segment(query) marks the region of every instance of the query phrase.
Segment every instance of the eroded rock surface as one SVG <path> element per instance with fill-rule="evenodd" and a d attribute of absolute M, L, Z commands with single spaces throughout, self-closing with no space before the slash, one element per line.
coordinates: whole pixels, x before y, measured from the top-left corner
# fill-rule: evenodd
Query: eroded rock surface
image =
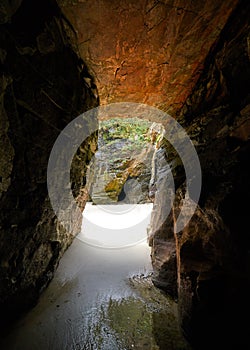
<path fill-rule="evenodd" d="M 51 208 L 47 193 L 46 174 L 50 151 L 60 131 L 75 117 L 84 111 L 97 105 L 97 100 L 92 91 L 84 82 L 84 77 L 91 80 L 85 65 L 71 45 L 69 35 L 72 30 L 53 0 L 32 1 L 24 0 L 23 2 L 5 1 L 1 4 L 0 59 L 1 63 L 0 98 L 1 123 L 0 128 L 0 153 L 1 159 L 0 178 L 0 299 L 1 321 L 26 308 L 36 301 L 37 296 L 51 278 L 61 256 L 72 240 L 80 225 L 80 218 L 76 218 L 71 234 L 68 234 L 58 222 Z M 86 165 L 93 153 L 88 144 L 83 144 L 81 153 Z M 96 119 L 89 122 L 96 123 Z M 77 169 L 76 163 L 73 167 Z"/>
<path fill-rule="evenodd" d="M 227 346 L 231 348 L 239 346 L 250 346 L 247 337 L 247 325 L 243 322 L 249 311 L 249 252 L 248 215 L 245 202 L 250 196 L 249 179 L 250 174 L 246 167 L 249 162 L 249 77 L 250 69 L 248 52 L 249 24 L 249 6 L 242 2 L 232 16 L 222 32 L 218 43 L 210 52 L 205 63 L 205 69 L 193 92 L 187 100 L 179 120 L 186 129 L 196 147 L 201 163 L 203 182 L 201 196 L 197 210 L 189 224 L 183 231 L 175 236 L 176 249 L 177 279 L 180 318 L 183 328 L 197 349 Z M 156 275 L 163 287 L 173 282 L 170 260 L 172 252 L 166 248 L 173 243 L 173 223 L 177 218 L 182 206 L 182 200 L 185 194 L 185 185 L 180 182 L 178 188 L 173 212 L 161 230 L 156 232 L 152 240 L 153 254 L 155 258 Z M 185 175 L 181 167 L 177 171 L 180 179 Z M 160 203 L 166 200 L 162 197 Z"/>
<path fill-rule="evenodd" d="M 118 118 L 110 121 L 105 124 L 100 124 L 100 128 L 98 134 L 98 149 L 91 161 L 87 175 L 87 182 L 86 186 L 89 190 L 89 199 L 96 204 L 114 204 L 118 202 L 121 204 L 135 204 L 151 202 L 149 195 L 149 184 L 151 176 L 151 165 L 155 147 L 150 139 L 150 123 L 145 121 L 143 123 L 139 120 L 133 119 L 128 119 L 124 121 Z"/>

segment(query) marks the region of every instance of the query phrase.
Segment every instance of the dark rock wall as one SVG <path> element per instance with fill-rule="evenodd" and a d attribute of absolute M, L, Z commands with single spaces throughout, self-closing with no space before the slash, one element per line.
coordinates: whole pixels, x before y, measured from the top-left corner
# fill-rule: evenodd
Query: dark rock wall
<path fill-rule="evenodd" d="M 70 25 L 64 18 L 54 0 L 25 1 L 3 1 L 0 7 L 0 70 L 0 111 L 1 115 L 0 134 L 0 285 L 0 309 L 1 319 L 5 318 L 5 310 L 9 316 L 30 306 L 36 299 L 39 293 L 50 280 L 62 254 L 72 241 L 73 235 L 69 235 L 58 222 L 51 208 L 47 193 L 46 174 L 50 151 L 60 131 L 74 118 L 84 111 L 97 105 L 97 98 L 86 84 L 84 78 L 92 81 L 85 65 L 74 49 L 74 34 Z M 89 144 L 85 143 L 79 152 L 83 165 L 90 160 L 93 150 Z M 84 176 L 83 166 L 79 175 L 79 168 L 73 164 L 73 178 L 77 177 L 79 183 Z M 96 143 L 96 134 L 90 141 Z M 75 231 L 81 222 L 77 223 Z"/>
<path fill-rule="evenodd" d="M 249 29 L 250 9 L 249 4 L 242 0 L 221 33 L 219 40 L 211 50 L 206 60 L 203 73 L 181 112 L 178 119 L 192 139 L 200 158 L 203 180 L 199 205 L 194 216 L 187 227 L 180 234 L 175 235 L 177 272 L 177 280 L 180 320 L 184 331 L 197 349 L 229 348 L 250 345 L 246 337 L 249 321 L 243 321 L 244 315 L 248 320 L 249 314 L 250 268 L 248 216 L 250 190 L 249 181 L 249 140 L 250 136 L 249 105 L 250 100 L 249 89 L 250 68 L 249 59 Z M 171 260 L 175 252 L 169 248 L 173 243 L 171 220 L 175 221 L 180 211 L 185 186 L 180 185 L 177 192 L 173 214 L 167 221 L 164 228 L 151 239 L 152 255 L 160 257 L 160 264 L 156 265 L 156 278 L 159 285 L 166 286 L 174 280 L 170 270 L 174 268 Z M 180 180 L 183 175 L 180 167 L 177 172 Z M 163 197 L 161 203 L 165 203 Z"/>

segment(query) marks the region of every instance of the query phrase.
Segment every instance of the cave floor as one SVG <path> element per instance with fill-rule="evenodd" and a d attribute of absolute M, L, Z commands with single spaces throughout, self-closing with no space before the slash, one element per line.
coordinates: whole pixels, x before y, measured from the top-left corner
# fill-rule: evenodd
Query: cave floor
<path fill-rule="evenodd" d="M 53 280 L 41 296 L 38 304 L 9 331 L 0 347 L 6 350 L 81 350 L 86 349 L 97 350 L 164 349 L 190 349 L 180 332 L 177 320 L 177 304 L 171 299 L 162 294 L 151 282 L 152 269 L 150 255 L 150 249 L 145 241 L 133 246 L 116 249 L 105 249 L 87 244 L 80 239 L 76 238 L 61 260 Z"/>

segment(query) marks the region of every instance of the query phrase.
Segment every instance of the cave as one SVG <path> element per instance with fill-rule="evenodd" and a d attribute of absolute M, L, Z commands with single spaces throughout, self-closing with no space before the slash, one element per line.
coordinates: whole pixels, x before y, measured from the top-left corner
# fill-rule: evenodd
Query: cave
<path fill-rule="evenodd" d="M 175 0 L 97 0 L 2 0 L 0 6 L 0 44 L 1 87 L 0 104 L 1 115 L 0 136 L 0 315 L 1 340 L 11 331 L 16 322 L 34 308 L 50 286 L 62 260 L 76 243 L 75 239 L 81 228 L 82 214 L 88 200 L 86 181 L 89 167 L 98 147 L 98 122 L 116 117 L 147 119 L 152 123 L 160 123 L 165 130 L 157 160 L 157 167 L 164 160 L 168 166 L 162 169 L 158 189 L 152 199 L 153 208 L 149 226 L 147 243 L 153 269 L 151 279 L 162 306 L 169 297 L 176 303 L 176 312 L 181 332 L 192 349 L 222 349 L 249 348 L 249 328 L 250 256 L 248 226 L 249 171 L 250 103 L 249 87 L 250 65 L 249 2 L 244 0 L 179 1 Z M 161 310 L 151 318 L 155 333 L 156 349 L 182 349 L 176 342 L 169 342 L 163 325 L 171 320 Z M 119 309 L 116 331 L 122 325 L 121 314 L 135 321 L 127 309 L 134 309 L 134 304 L 127 300 Z M 197 159 L 201 169 L 200 192 L 196 194 Z M 124 348 L 150 349 L 150 345 L 139 342 Z M 182 140 L 183 134 L 190 140 L 176 149 L 174 140 Z M 115 302 L 109 306 L 109 316 L 116 313 Z M 92 343 L 89 348 L 112 349 Z M 85 348 L 72 343 L 67 349 Z M 190 156 L 191 145 L 198 157 Z M 172 204 L 169 213 L 165 215 L 170 199 Z M 170 181 L 174 182 L 174 193 L 168 185 Z M 48 179 L 48 174 L 52 176 L 52 186 Z M 62 182 L 65 191 L 59 191 Z"/>

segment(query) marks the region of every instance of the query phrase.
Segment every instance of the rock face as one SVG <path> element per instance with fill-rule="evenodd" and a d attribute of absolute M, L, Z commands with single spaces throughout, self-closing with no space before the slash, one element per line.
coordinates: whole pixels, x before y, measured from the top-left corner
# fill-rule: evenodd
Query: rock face
<path fill-rule="evenodd" d="M 101 104 L 124 101 L 140 102 L 155 106 L 174 115 L 182 106 L 195 85 L 203 68 L 204 61 L 211 47 L 216 41 L 230 14 L 238 2 L 237 0 L 187 1 L 166 0 L 162 1 L 146 0 L 125 0 L 111 1 L 107 0 L 93 1 L 69 0 L 59 0 L 58 2 L 66 15 L 76 30 L 81 54 L 97 79 L 97 83 Z"/>
<path fill-rule="evenodd" d="M 89 191 L 91 199 L 95 204 L 114 204 L 118 202 L 120 204 L 124 203 L 135 204 L 151 202 L 148 196 L 148 187 L 151 175 L 151 167 L 146 165 L 151 165 L 152 156 L 154 151 L 152 145 L 144 144 L 145 150 L 131 150 L 131 147 L 136 147 L 133 143 L 126 140 L 118 140 L 120 141 L 113 142 L 112 145 L 105 145 L 95 153 L 95 160 L 89 173 L 94 173 L 89 178 L 91 190 Z"/>
<path fill-rule="evenodd" d="M 51 208 L 47 193 L 46 174 L 49 155 L 54 142 L 62 129 L 75 117 L 84 111 L 98 104 L 92 90 L 84 82 L 83 77 L 92 81 L 85 65 L 71 45 L 73 32 L 54 1 L 50 0 L 33 1 L 25 0 L 23 1 L 5 1 L 1 3 L 0 10 L 1 29 L 0 34 L 1 47 L 0 52 L 1 73 L 0 82 L 0 109 L 1 113 L 0 136 L 0 258 L 0 299 L 1 321 L 14 313 L 21 311 L 35 302 L 38 295 L 51 278 L 61 256 L 73 239 L 59 224 Z M 93 153 L 89 144 L 85 143 L 79 152 L 86 165 Z M 72 176 L 79 171 L 76 162 L 72 162 L 74 170 Z M 74 230 L 75 233 L 80 224 L 79 219 Z M 97 142 L 93 137 L 92 142 Z"/>
<path fill-rule="evenodd" d="M 154 146 L 150 139 L 150 130 L 151 123 L 132 118 L 124 120 L 124 119 L 117 118 L 104 122 L 100 123 L 98 134 L 98 149 L 91 161 L 87 175 L 87 181 L 86 188 L 88 188 L 89 196 L 91 201 L 96 204 L 114 204 L 118 202 L 121 204 L 135 204 L 151 202 L 149 198 L 149 183 L 151 176 L 151 165 L 154 152 Z"/>
<path fill-rule="evenodd" d="M 177 285 L 176 250 L 176 244 L 173 232 L 173 222 L 171 213 L 168 213 L 168 209 L 171 208 L 171 203 L 169 203 L 171 196 L 170 187 L 168 182 L 168 178 L 170 170 L 167 159 L 168 159 L 166 147 L 160 147 L 156 152 L 156 165 L 158 174 L 155 179 L 155 191 L 154 204 L 150 223 L 148 230 L 149 244 L 152 248 L 151 254 L 154 271 L 153 281 L 155 285 L 162 289 L 173 297 L 177 299 Z"/>
<path fill-rule="evenodd" d="M 175 267 L 172 262 L 176 256 L 178 298 L 180 319 L 183 329 L 196 349 L 247 347 L 249 343 L 246 336 L 248 327 L 243 320 L 248 319 L 249 309 L 250 272 L 249 256 L 248 213 L 244 198 L 248 199 L 250 194 L 248 165 L 250 145 L 249 114 L 249 77 L 250 73 L 249 54 L 249 29 L 250 7 L 245 2 L 241 2 L 223 30 L 216 46 L 212 48 L 206 60 L 204 71 L 192 93 L 187 100 L 180 116 L 179 120 L 186 129 L 195 144 L 201 162 L 203 181 L 202 193 L 197 211 L 187 227 L 178 235 L 173 234 L 173 223 L 180 212 L 185 186 L 179 183 L 173 211 L 162 229 L 155 232 L 152 239 L 152 254 L 155 260 L 156 275 L 157 283 L 164 287 L 173 284 L 173 275 Z M 184 175 L 180 167 L 177 171 L 180 180 Z M 163 195 L 158 202 L 164 206 L 165 199 Z M 173 246 L 173 236 L 176 246 L 176 252 Z M 157 221 L 152 224 L 157 228 Z"/>

